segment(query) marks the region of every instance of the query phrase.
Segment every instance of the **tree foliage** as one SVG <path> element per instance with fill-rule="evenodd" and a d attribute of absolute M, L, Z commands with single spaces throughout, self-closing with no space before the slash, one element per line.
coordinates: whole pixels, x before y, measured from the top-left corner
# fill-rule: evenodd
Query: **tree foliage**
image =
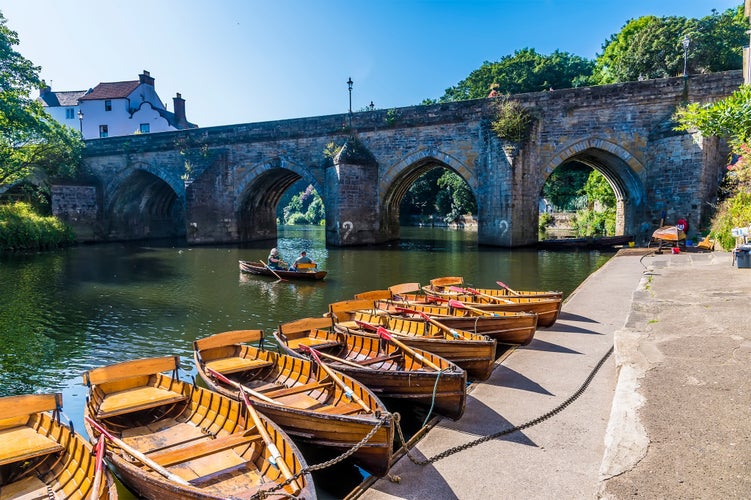
<path fill-rule="evenodd" d="M 675 118 L 679 124 L 678 129 L 688 131 L 698 130 L 703 136 L 719 136 L 729 140 L 732 148 L 732 157 L 720 187 L 720 201 L 711 224 L 711 235 L 725 248 L 730 248 L 735 244 L 730 232 L 733 227 L 747 227 L 751 221 L 751 86 L 744 85 L 727 98 L 708 104 L 690 104 L 676 111 Z"/>
<path fill-rule="evenodd" d="M 288 202 L 281 209 L 281 220 L 284 225 L 319 225 L 324 223 L 325 219 L 325 212 L 323 202 L 320 196 L 312 185 L 308 185 L 304 190 L 291 195 Z"/>
<path fill-rule="evenodd" d="M 566 52 L 556 51 L 547 56 L 537 53 L 534 49 L 524 48 L 511 55 L 504 56 L 497 62 L 484 62 L 482 66 L 456 85 L 447 89 L 438 102 L 456 101 L 487 97 L 491 88 L 501 93 L 512 94 L 541 91 L 579 86 L 592 73 L 593 63 L 586 59 Z"/>
<path fill-rule="evenodd" d="M 603 52 L 597 58 L 590 82 L 594 84 L 604 84 L 678 76 L 683 73 L 684 57 L 687 53 L 687 73 L 708 73 L 742 68 L 742 47 L 749 41 L 745 32 L 750 28 L 740 6 L 720 14 L 714 9 L 711 15 L 698 19 L 690 19 L 683 17 L 666 17 L 646 16 L 631 20 L 616 34 L 612 35 L 603 46 Z M 684 51 L 683 40 L 688 35 L 689 43 L 688 52 Z"/>
<path fill-rule="evenodd" d="M 39 69 L 12 48 L 19 43 L 18 35 L 6 26 L 6 20 L 0 12 L 0 194 L 19 181 L 33 178 L 36 185 L 44 185 L 44 178 L 52 176 L 72 176 L 76 171 L 80 162 L 83 145 L 78 133 L 50 118 L 45 112 L 42 104 L 30 97 L 31 92 L 41 86 L 38 74 Z"/>
<path fill-rule="evenodd" d="M 473 194 L 464 179 L 453 171 L 445 168 L 435 168 L 428 171 L 417 179 L 411 186 L 403 198 L 400 205 L 400 215 L 403 223 L 407 223 L 411 217 L 416 216 L 423 218 L 432 217 L 437 217 L 447 222 L 455 222 L 461 215 L 477 214 L 477 205 Z"/>

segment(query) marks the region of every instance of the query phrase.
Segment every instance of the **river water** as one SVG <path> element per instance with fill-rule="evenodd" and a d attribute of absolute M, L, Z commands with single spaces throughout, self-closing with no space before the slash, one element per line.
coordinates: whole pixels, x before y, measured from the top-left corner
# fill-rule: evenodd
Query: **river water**
<path fill-rule="evenodd" d="M 265 244 L 187 247 L 173 242 L 114 243 L 78 246 L 64 250 L 28 255 L 0 255 L 0 396 L 55 390 L 63 393 L 65 412 L 81 431 L 85 391 L 80 375 L 91 368 L 136 358 L 180 354 L 186 381 L 195 371 L 192 366 L 192 340 L 223 331 L 260 328 L 269 333 L 280 323 L 325 313 L 330 302 L 351 299 L 353 294 L 407 282 L 427 283 L 431 278 L 441 276 L 463 276 L 468 286 L 495 287 L 497 279 L 516 289 L 561 290 L 567 295 L 613 255 L 597 251 L 540 251 L 533 249 L 502 249 L 477 246 L 476 233 L 438 228 L 402 228 L 402 239 L 386 246 L 356 248 L 326 248 L 323 228 L 280 228 L 279 239 Z M 312 283 L 284 282 L 239 273 L 238 260 L 266 259 L 270 246 L 275 244 L 289 263 L 303 250 L 329 273 L 324 281 Z"/>

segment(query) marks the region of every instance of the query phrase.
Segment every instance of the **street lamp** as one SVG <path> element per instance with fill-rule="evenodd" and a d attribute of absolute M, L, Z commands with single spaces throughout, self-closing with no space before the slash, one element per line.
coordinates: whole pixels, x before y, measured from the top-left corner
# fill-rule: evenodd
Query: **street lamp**
<path fill-rule="evenodd" d="M 353 82 L 351 78 L 352 77 L 349 77 L 347 82 L 349 94 L 349 126 L 351 129 L 352 125 L 352 90 Z"/>
<path fill-rule="evenodd" d="M 687 34 L 684 34 L 684 37 L 682 41 L 682 45 L 684 49 L 684 63 L 683 76 L 685 79 L 688 75 L 687 70 L 687 63 L 688 51 L 690 43 L 690 40 Z"/>
<path fill-rule="evenodd" d="M 81 110 L 79 109 L 77 116 L 78 116 L 79 122 L 79 129 L 82 136 L 83 136 L 82 127 L 83 114 Z"/>

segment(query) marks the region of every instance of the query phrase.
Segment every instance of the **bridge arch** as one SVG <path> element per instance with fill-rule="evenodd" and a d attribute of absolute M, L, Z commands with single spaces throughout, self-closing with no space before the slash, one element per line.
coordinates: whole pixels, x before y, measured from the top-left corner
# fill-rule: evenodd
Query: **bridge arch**
<path fill-rule="evenodd" d="M 286 158 L 279 156 L 247 169 L 236 184 L 234 194 L 238 233 L 240 241 L 272 239 L 277 237 L 276 211 L 279 201 L 286 190 L 301 178 L 309 182 L 323 199 L 325 209 L 326 203 L 321 183 L 307 168 Z"/>
<path fill-rule="evenodd" d="M 108 184 L 108 202 L 105 208 L 105 218 L 109 223 L 108 235 L 112 239 L 133 239 L 182 237 L 186 235 L 185 210 L 185 192 L 183 180 L 175 176 L 162 178 L 160 169 L 145 163 L 140 163 L 123 175 L 117 176 Z"/>
<path fill-rule="evenodd" d="M 639 226 L 637 220 L 642 209 L 646 195 L 644 184 L 646 177 L 646 171 L 643 163 L 623 147 L 613 142 L 600 138 L 588 138 L 583 140 L 576 141 L 561 148 L 545 166 L 538 191 L 556 168 L 570 162 L 578 162 L 600 172 L 610 185 L 614 192 L 616 200 L 616 234 L 636 234 Z"/>
<path fill-rule="evenodd" d="M 433 168 L 448 168 L 460 176 L 468 185 L 478 205 L 478 212 L 480 208 L 480 199 L 477 192 L 478 179 L 473 171 L 455 157 L 436 148 L 430 147 L 416 150 L 406 155 L 387 169 L 381 177 L 380 182 L 381 204 L 382 208 L 381 223 L 389 239 L 399 238 L 399 205 L 407 191 L 418 178 Z"/>

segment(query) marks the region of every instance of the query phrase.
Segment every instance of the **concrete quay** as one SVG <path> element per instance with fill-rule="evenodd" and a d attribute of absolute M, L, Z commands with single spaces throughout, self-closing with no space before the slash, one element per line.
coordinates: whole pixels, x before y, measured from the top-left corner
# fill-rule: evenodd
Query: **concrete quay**
<path fill-rule="evenodd" d="M 751 270 L 734 267 L 731 252 L 656 254 L 647 249 L 624 249 L 586 280 L 565 301 L 560 319 L 552 328 L 540 329 L 531 345 L 518 349 L 497 366 L 489 380 L 471 385 L 465 415 L 457 422 L 439 420 L 409 451 L 416 458 L 422 460 L 510 427 L 521 425 L 553 410 L 576 393 L 596 365 L 614 346 L 614 354 L 608 357 L 586 390 L 565 409 L 536 425 L 482 443 L 421 467 L 403 455 L 390 470 L 399 483 L 382 477 L 349 496 L 372 500 L 395 499 L 497 499 L 751 498 Z"/>

